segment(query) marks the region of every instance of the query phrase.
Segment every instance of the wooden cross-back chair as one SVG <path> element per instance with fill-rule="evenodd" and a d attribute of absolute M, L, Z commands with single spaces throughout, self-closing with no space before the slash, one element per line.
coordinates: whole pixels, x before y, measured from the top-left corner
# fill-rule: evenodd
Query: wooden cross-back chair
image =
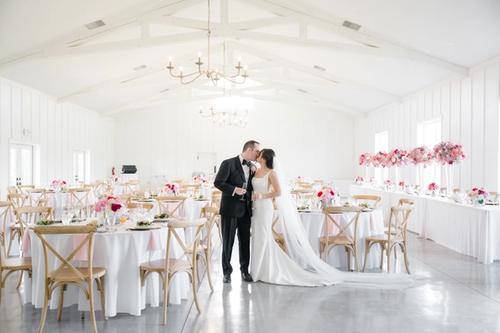
<path fill-rule="evenodd" d="M 202 208 L 201 216 L 207 218 L 208 222 L 209 220 L 211 230 L 213 230 L 213 227 L 217 227 L 219 240 L 222 242 L 222 235 L 221 218 L 218 207 L 208 206 L 206 206 Z"/>
<path fill-rule="evenodd" d="M 7 199 L 10 203 L 13 209 L 19 208 L 29 204 L 29 197 L 27 194 L 21 193 L 10 193 L 7 195 Z"/>
<path fill-rule="evenodd" d="M 18 192 L 28 194 L 29 190 L 33 189 L 36 187 L 33 185 L 20 185 L 16 186 L 18 187 Z"/>
<path fill-rule="evenodd" d="M 7 193 L 10 194 L 14 194 L 19 193 L 19 191 L 17 187 L 18 186 L 10 186 L 8 187 L 7 188 Z"/>
<path fill-rule="evenodd" d="M 381 255 L 380 270 L 383 267 L 384 251 L 386 252 L 387 266 L 387 272 L 390 272 L 390 257 L 393 251 L 396 259 L 396 248 L 399 246 L 404 256 L 405 267 L 408 274 L 410 274 L 408 258 L 408 250 L 407 229 L 410 215 L 412 211 L 412 206 L 408 205 L 397 207 L 391 207 L 389 223 L 387 230 L 384 234 L 370 236 L 365 239 L 365 261 L 363 267 L 364 272 L 367 257 L 371 247 L 376 244 L 379 244 L 381 248 Z"/>
<path fill-rule="evenodd" d="M 22 206 L 24 207 L 14 208 L 15 218 L 15 223 L 10 225 L 9 245 L 8 248 L 7 255 L 10 256 L 11 249 L 13 240 L 17 237 L 19 245 L 23 238 L 24 233 L 29 226 L 34 224 L 38 221 L 44 219 L 53 219 L 53 212 L 51 207 L 41 206 Z"/>
<path fill-rule="evenodd" d="M 376 209 L 381 200 L 381 197 L 377 195 L 359 194 L 361 195 L 353 195 L 352 197 L 357 203 L 359 206 L 362 202 L 368 204 L 370 208 Z"/>
<path fill-rule="evenodd" d="M 91 189 L 87 187 L 82 188 L 73 188 L 67 189 L 70 197 L 70 206 L 73 207 L 80 217 L 82 216 L 86 216 L 88 208 L 90 208 L 89 200 L 90 200 Z"/>
<path fill-rule="evenodd" d="M 197 257 L 199 252 L 198 248 L 202 238 L 202 231 L 207 219 L 201 218 L 193 221 L 185 221 L 177 220 L 168 224 L 166 251 L 165 259 L 146 262 L 140 265 L 140 270 L 141 284 L 144 286 L 147 276 L 152 273 L 156 273 L 160 276 L 163 288 L 163 315 L 162 324 L 166 326 L 167 318 L 168 292 L 172 279 L 175 274 L 183 272 L 188 274 L 191 283 L 194 302 L 199 313 L 201 313 L 201 309 L 197 295 Z M 195 228 L 194 236 L 191 243 L 187 244 L 178 233 L 180 229 L 184 230 L 188 228 Z M 173 237 L 182 249 L 183 253 L 180 258 L 171 258 L 170 250 Z"/>
<path fill-rule="evenodd" d="M 351 270 L 351 253 L 354 258 L 355 270 L 359 270 L 358 264 L 357 245 L 358 222 L 361 209 L 360 207 L 328 207 L 324 209 L 324 214 L 325 218 L 323 228 L 324 226 L 323 236 L 320 237 L 320 254 L 324 261 L 326 261 L 330 250 L 337 246 L 342 246 L 346 250 L 348 269 Z M 353 213 L 348 222 L 344 223 L 341 222 L 346 213 Z"/>
<path fill-rule="evenodd" d="M 184 185 L 180 185 L 180 193 L 188 195 L 191 194 L 195 196 L 198 196 L 200 193 L 201 185 L 199 184 L 182 184 Z"/>
<path fill-rule="evenodd" d="M 220 207 L 221 198 L 222 196 L 222 192 L 219 190 L 214 190 L 213 192 L 212 190 L 211 201 L 211 206 L 216 207 Z"/>
<path fill-rule="evenodd" d="M 1 292 L 5 285 L 6 280 L 9 275 L 16 272 L 20 272 L 21 274 L 19 278 L 18 283 L 16 288 L 19 289 L 22 280 L 22 276 L 23 272 L 27 272 L 31 279 L 32 267 L 31 262 L 31 258 L 18 258 L 20 257 L 13 258 L 9 258 L 6 253 L 5 249 L 6 245 L 5 242 L 6 240 L 5 233 L 0 234 L 0 304 L 1 302 Z M 10 205 L 4 206 L 5 202 L 0 202 L 0 209 L 4 209 L 0 215 L 0 219 L 1 218 L 5 217 L 4 212 L 9 210 Z M 4 276 L 4 271 L 6 273 Z"/>
<path fill-rule="evenodd" d="M 57 318 L 61 320 L 64 295 L 67 285 L 72 284 L 77 286 L 82 290 L 89 301 L 90 309 L 90 316 L 92 323 L 92 328 L 93 332 L 97 332 L 94 308 L 93 283 L 95 282 L 100 293 L 102 314 L 106 321 L 105 308 L 104 279 L 106 272 L 104 268 L 93 266 L 93 242 L 96 229 L 96 225 L 92 224 L 87 225 L 59 226 L 38 226 L 33 229 L 35 233 L 41 241 L 43 250 L 44 260 L 44 280 L 45 290 L 43 310 L 38 330 L 39 333 L 43 331 L 45 323 L 50 300 L 53 292 L 56 288 L 60 288 L 59 304 Z M 74 237 L 78 235 L 83 235 L 82 239 L 80 239 L 72 252 L 68 255 L 63 254 L 52 246 L 46 235 L 70 235 Z M 87 267 L 76 267 L 72 262 L 80 250 L 86 252 L 87 263 Z M 55 270 L 49 270 L 49 266 L 53 267 L 49 261 L 49 255 L 55 258 L 59 264 Z"/>
<path fill-rule="evenodd" d="M 1 250 L 5 256 L 7 252 L 6 242 L 7 238 L 7 224 L 9 221 L 11 204 L 7 201 L 0 201 L 0 234 L 0 240 L 2 247 L 1 245 L 0 252 Z"/>
<path fill-rule="evenodd" d="M 173 195 L 175 196 L 160 196 L 156 198 L 159 206 L 160 213 L 166 213 L 170 217 L 179 216 L 184 205 L 185 201 L 188 198 L 185 196 L 179 196 Z"/>
<path fill-rule="evenodd" d="M 35 188 L 31 189 L 28 189 L 26 192 L 28 193 L 29 199 L 29 204 L 32 206 L 47 206 L 48 204 L 48 193 L 46 189 L 40 188 Z"/>

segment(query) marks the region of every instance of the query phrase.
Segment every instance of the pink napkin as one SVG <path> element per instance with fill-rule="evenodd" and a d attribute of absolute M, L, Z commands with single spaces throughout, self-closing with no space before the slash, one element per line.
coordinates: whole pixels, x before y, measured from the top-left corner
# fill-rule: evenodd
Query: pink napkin
<path fill-rule="evenodd" d="M 148 251 L 153 251 L 160 250 L 161 248 L 161 246 L 160 233 L 155 233 L 149 230 L 150 236 L 147 248 Z"/>
<path fill-rule="evenodd" d="M 32 256 L 31 255 L 31 239 L 30 232 L 29 230 L 25 230 L 22 241 L 22 255 L 24 258 Z"/>
<path fill-rule="evenodd" d="M 74 260 L 86 261 L 88 258 L 88 243 L 87 241 L 83 247 L 78 251 L 74 257 Z M 74 235 L 73 238 L 73 250 L 75 250 L 85 238 L 88 235 L 82 234 L 78 235 Z"/>

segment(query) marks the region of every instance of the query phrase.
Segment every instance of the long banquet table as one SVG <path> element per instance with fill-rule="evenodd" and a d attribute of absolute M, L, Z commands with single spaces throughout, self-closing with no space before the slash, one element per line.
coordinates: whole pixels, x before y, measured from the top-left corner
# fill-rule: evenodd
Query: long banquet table
<path fill-rule="evenodd" d="M 409 224 L 409 229 L 424 238 L 430 239 L 441 245 L 460 253 L 474 257 L 483 263 L 488 264 L 500 259 L 500 207 L 463 204 L 457 203 L 446 198 L 423 195 L 416 195 L 398 191 L 391 192 L 371 187 L 358 185 L 351 185 L 351 195 L 358 194 L 373 194 L 381 196 L 381 205 L 385 216 L 389 216 L 390 207 L 398 204 L 399 199 L 404 198 L 412 199 L 415 203 L 415 208 Z"/>

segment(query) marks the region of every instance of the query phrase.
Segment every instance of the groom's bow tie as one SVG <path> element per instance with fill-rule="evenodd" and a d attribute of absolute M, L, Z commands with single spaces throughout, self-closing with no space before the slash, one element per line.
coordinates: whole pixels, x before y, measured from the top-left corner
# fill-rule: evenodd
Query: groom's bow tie
<path fill-rule="evenodd" d="M 252 164 L 248 161 L 247 160 L 243 160 L 242 163 L 242 165 L 246 165 L 250 167 L 251 165 Z"/>

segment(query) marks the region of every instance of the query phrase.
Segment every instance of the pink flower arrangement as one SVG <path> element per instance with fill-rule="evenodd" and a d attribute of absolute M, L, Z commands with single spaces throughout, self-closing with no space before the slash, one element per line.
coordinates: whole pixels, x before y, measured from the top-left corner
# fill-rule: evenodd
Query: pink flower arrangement
<path fill-rule="evenodd" d="M 448 141 L 444 141 L 434 146 L 434 152 L 436 160 L 443 165 L 452 165 L 459 162 L 465 158 L 465 154 L 464 154 L 462 145 L 452 143 Z"/>
<path fill-rule="evenodd" d="M 404 188 L 406 184 L 405 181 L 399 181 L 399 187 Z"/>
<path fill-rule="evenodd" d="M 428 190 L 431 191 L 435 191 L 439 190 L 439 186 L 434 182 L 430 183 L 428 186 Z"/>
<path fill-rule="evenodd" d="M 51 183 L 51 187 L 54 189 L 60 189 L 66 186 L 67 184 L 68 183 L 64 180 L 54 179 Z"/>
<path fill-rule="evenodd" d="M 378 166 L 386 167 L 387 153 L 380 151 L 378 153 L 372 156 L 371 161 L 372 165 L 375 167 L 380 167 Z"/>
<path fill-rule="evenodd" d="M 193 177 L 193 181 L 196 183 L 206 183 L 207 181 L 205 177 L 204 179 L 204 177 L 200 175 L 197 175 Z"/>
<path fill-rule="evenodd" d="M 392 166 L 403 166 L 407 164 L 407 153 L 405 150 L 395 149 L 391 151 L 386 155 L 385 166 L 389 167 Z"/>
<path fill-rule="evenodd" d="M 358 184 L 360 184 L 364 183 L 364 177 L 360 176 L 357 176 L 355 179 L 355 183 Z"/>
<path fill-rule="evenodd" d="M 359 164 L 360 166 L 364 166 L 368 167 L 372 163 L 371 158 L 372 160 L 372 157 L 370 153 L 364 153 L 359 156 Z"/>
<path fill-rule="evenodd" d="M 323 188 L 323 189 L 317 192 L 316 195 L 321 201 L 325 204 L 331 201 L 335 196 L 335 191 L 331 188 Z"/>
<path fill-rule="evenodd" d="M 107 196 L 107 197 L 100 200 L 96 203 L 95 207 L 95 211 L 98 212 L 102 212 L 106 210 L 109 210 L 113 212 L 117 212 L 119 210 L 123 207 L 124 207 L 124 203 L 118 198 L 114 196 Z"/>
<path fill-rule="evenodd" d="M 174 183 L 166 183 L 162 191 L 163 193 L 172 194 L 176 195 L 178 192 L 179 188 L 178 184 Z"/>
<path fill-rule="evenodd" d="M 472 198 L 476 198 L 480 196 L 481 196 L 486 199 L 489 195 L 488 191 L 483 188 L 479 188 L 476 187 L 472 188 L 468 195 Z"/>
<path fill-rule="evenodd" d="M 425 167 L 432 163 L 434 159 L 434 152 L 426 147 L 427 146 L 420 146 L 422 147 L 417 147 L 411 150 L 407 155 L 408 161 L 415 165 L 421 164 Z"/>
<path fill-rule="evenodd" d="M 393 185 L 393 184 L 392 180 L 388 179 L 384 181 L 384 185 L 389 186 Z"/>

